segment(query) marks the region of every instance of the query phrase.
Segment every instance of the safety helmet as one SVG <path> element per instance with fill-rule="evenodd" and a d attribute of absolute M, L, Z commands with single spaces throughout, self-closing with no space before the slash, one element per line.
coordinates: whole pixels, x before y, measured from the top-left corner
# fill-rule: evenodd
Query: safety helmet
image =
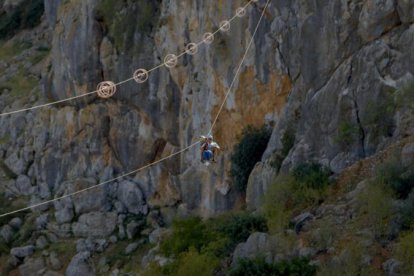
<path fill-rule="evenodd" d="M 213 136 L 211 134 L 206 137 L 210 140 L 213 140 Z"/>

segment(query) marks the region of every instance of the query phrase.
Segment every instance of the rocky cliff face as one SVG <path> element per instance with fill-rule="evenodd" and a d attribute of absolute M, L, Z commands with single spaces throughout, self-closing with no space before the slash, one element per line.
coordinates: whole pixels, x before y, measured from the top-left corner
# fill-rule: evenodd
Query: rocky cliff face
<path fill-rule="evenodd" d="M 279 159 L 282 172 L 304 161 L 315 160 L 339 173 L 355 162 L 377 152 L 404 137 L 414 134 L 412 101 L 406 101 L 404 91 L 414 80 L 414 4 L 409 0 L 295 1 L 272 0 L 242 70 L 213 132 L 223 150 L 216 166 L 208 168 L 201 167 L 197 148 L 129 177 L 42 208 L 32 215 L 37 219 L 49 213 L 44 227 L 53 228 L 56 236 L 85 237 L 91 232 L 95 238 L 114 235 L 121 239 L 139 228 L 129 225 L 128 217 L 151 215 L 154 206 L 160 207 L 166 217 L 171 213 L 185 214 L 190 211 L 206 216 L 233 208 L 241 195 L 233 188 L 229 172 L 231 151 L 243 129 L 248 125 L 260 126 L 267 123 L 273 126 L 272 136 L 262 160 L 250 175 L 245 201 L 251 209 L 258 208 L 263 194 L 278 170 L 274 166 L 276 155 Z M 29 202 L 38 202 L 77 191 L 135 169 L 189 145 L 208 131 L 225 95 L 264 6 L 265 1 L 259 1 L 250 7 L 245 18 L 235 20 L 229 33 L 218 33 L 212 46 L 200 46 L 198 55 L 180 57 L 177 67 L 171 69 L 161 68 L 150 73 L 148 82 L 138 85 L 133 81 L 120 85 L 114 98 L 104 100 L 91 96 L 60 105 L 0 118 L 0 141 L 5 195 L 12 199 L 24 197 Z M 130 78 L 135 69 L 153 67 L 161 63 L 167 53 L 181 53 L 186 43 L 200 40 L 203 32 L 215 30 L 223 19 L 230 18 L 244 1 L 182 0 L 178 1 L 45 0 L 43 21 L 35 29 L 22 31 L 2 45 L 7 48 L 26 40 L 31 43 L 10 58 L 3 54 L 1 64 L 3 86 L 0 105 L 3 112 L 50 101 L 62 99 L 91 91 L 103 80 L 119 81 Z M 293 147 L 281 158 L 283 135 L 288 131 L 294 134 Z M 14 8 L 8 1 L 0 1 L 5 13 Z M 88 258 L 77 255 L 82 262 Z"/>

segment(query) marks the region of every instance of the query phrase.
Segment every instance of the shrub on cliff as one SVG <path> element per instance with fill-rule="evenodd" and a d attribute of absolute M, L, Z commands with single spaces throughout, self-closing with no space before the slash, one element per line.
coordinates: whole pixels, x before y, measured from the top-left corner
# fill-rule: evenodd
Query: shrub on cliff
<path fill-rule="evenodd" d="M 329 178 L 331 174 L 330 170 L 317 163 L 303 163 L 293 169 L 291 173 L 283 175 L 279 175 L 271 185 L 264 196 L 263 210 L 267 220 L 269 228 L 273 232 L 279 232 L 287 228 L 291 217 L 297 214 L 304 209 L 318 204 L 322 201 L 326 194 L 327 189 L 330 183 Z"/>
<path fill-rule="evenodd" d="M 256 163 L 260 161 L 263 154 L 267 146 L 271 133 L 270 129 L 268 127 L 264 126 L 260 128 L 256 128 L 249 125 L 247 128 L 243 130 L 239 143 L 235 146 L 231 160 L 232 161 L 231 168 L 231 173 L 233 180 L 233 182 L 239 191 L 245 192 L 247 186 L 248 178 Z"/>
<path fill-rule="evenodd" d="M 189 250 L 189 248 L 193 248 L 199 252 L 203 252 L 210 253 L 218 257 L 223 257 L 229 254 L 233 251 L 237 244 L 246 240 L 252 232 L 267 230 L 266 222 L 264 218 L 259 216 L 254 216 L 244 213 L 237 214 L 227 214 L 223 215 L 203 221 L 197 217 L 182 220 L 178 220 L 173 223 L 173 231 L 170 237 L 161 243 L 161 251 L 168 256 L 178 255 Z"/>
<path fill-rule="evenodd" d="M 0 39 L 7 38 L 15 34 L 18 30 L 27 28 L 31 28 L 39 24 L 42 16 L 44 12 L 44 0 L 25 0 L 15 8 L 11 12 L 7 13 L 0 14 Z"/>
<path fill-rule="evenodd" d="M 310 265 L 308 260 L 304 259 L 294 259 L 287 261 L 282 261 L 275 263 L 267 263 L 264 258 L 259 257 L 254 259 L 242 259 L 238 262 L 237 266 L 232 269 L 228 274 L 230 276 L 237 276 L 250 275 L 254 276 L 265 275 L 272 275 L 276 276 L 281 275 L 298 275 L 307 276 L 316 275 L 316 270 L 315 266 Z"/>

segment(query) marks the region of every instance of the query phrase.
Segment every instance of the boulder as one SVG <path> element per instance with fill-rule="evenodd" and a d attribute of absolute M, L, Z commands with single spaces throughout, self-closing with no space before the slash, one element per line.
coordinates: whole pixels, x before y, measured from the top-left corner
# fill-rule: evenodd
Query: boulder
<path fill-rule="evenodd" d="M 101 186 L 87 191 L 77 195 L 77 196 L 72 198 L 73 202 L 75 213 L 79 215 L 85 213 L 96 211 L 102 211 L 107 210 L 108 204 L 108 200 L 107 202 L 105 187 Z M 72 193 L 92 186 L 96 185 L 96 180 L 92 179 L 82 179 L 73 182 L 67 183 L 69 184 L 68 191 Z"/>
<path fill-rule="evenodd" d="M 126 180 L 119 183 L 117 192 L 118 200 L 122 203 L 129 213 L 136 214 L 136 215 L 140 214 L 144 214 L 144 206 L 145 204 L 143 195 L 138 185 L 130 181 Z"/>
<path fill-rule="evenodd" d="M 38 275 L 37 273 L 41 270 L 45 268 L 45 263 L 43 259 L 44 258 L 26 258 L 24 264 L 23 264 L 19 266 L 19 272 L 21 276 L 27 276 Z"/>
<path fill-rule="evenodd" d="M 273 250 L 272 247 L 275 246 L 273 238 L 269 234 L 260 232 L 255 232 L 249 236 L 246 242 L 238 244 L 233 254 L 233 258 L 232 265 L 236 264 L 239 259 L 246 258 L 254 258 L 259 255 L 271 255 Z"/>
<path fill-rule="evenodd" d="M 136 251 L 140 244 L 139 242 L 135 242 L 130 244 L 125 248 L 125 254 L 128 255 L 134 252 L 135 251 Z"/>
<path fill-rule="evenodd" d="M 388 260 L 382 264 L 382 267 L 384 271 L 386 276 L 395 276 L 400 275 L 401 262 L 397 260 L 394 259 L 390 259 Z"/>
<path fill-rule="evenodd" d="M 18 217 L 16 217 L 12 219 L 9 223 L 9 224 L 13 229 L 17 231 L 20 230 L 21 227 L 23 223 L 22 219 Z"/>
<path fill-rule="evenodd" d="M 17 179 L 16 180 L 16 187 L 22 195 L 27 196 L 33 194 L 34 190 L 31 184 L 30 178 L 28 176 L 24 175 L 19 175 Z"/>
<path fill-rule="evenodd" d="M 13 235 L 13 230 L 11 226 L 10 225 L 6 225 L 1 228 L 0 233 L 1 238 L 3 239 L 5 243 L 10 243 L 12 241 Z"/>
<path fill-rule="evenodd" d="M 291 223 L 294 224 L 294 228 L 296 233 L 299 234 L 299 233 L 304 225 L 305 225 L 305 223 L 313 219 L 314 217 L 310 212 L 306 212 L 297 216 L 291 220 Z"/>
<path fill-rule="evenodd" d="M 60 270 L 62 268 L 62 264 L 58 257 L 58 254 L 56 252 L 52 251 L 49 256 L 49 261 L 50 265 L 53 270 Z"/>
<path fill-rule="evenodd" d="M 104 251 L 109 245 L 107 240 L 105 239 L 99 239 L 95 240 L 95 251 L 100 253 Z"/>
<path fill-rule="evenodd" d="M 55 203 L 55 206 L 56 210 L 54 214 L 55 216 L 56 222 L 60 224 L 70 223 L 74 217 L 74 213 L 73 208 L 71 204 L 69 205 L 57 203 Z M 71 199 L 64 199 L 69 201 Z"/>
<path fill-rule="evenodd" d="M 78 253 L 83 252 L 94 252 L 95 250 L 95 246 L 91 239 L 87 238 L 89 239 L 80 239 L 76 241 L 76 249 Z"/>
<path fill-rule="evenodd" d="M 45 248 L 49 243 L 45 236 L 41 235 L 43 236 L 40 236 L 40 237 L 36 239 L 36 249 L 41 250 Z"/>
<path fill-rule="evenodd" d="M 35 224 L 38 230 L 40 230 L 46 228 L 46 227 L 48 223 L 49 218 L 48 216 L 50 215 L 46 214 L 43 214 L 41 215 L 35 219 Z"/>
<path fill-rule="evenodd" d="M 73 257 L 66 270 L 66 275 L 69 276 L 92 276 L 96 275 L 92 264 L 90 261 L 90 257 L 91 257 L 90 253 L 86 252 L 80 252 Z"/>
<path fill-rule="evenodd" d="M 10 252 L 10 254 L 16 257 L 20 258 L 24 258 L 33 254 L 35 250 L 35 247 L 31 245 L 27 245 L 29 246 L 18 247 L 12 248 Z"/>
<path fill-rule="evenodd" d="M 77 237 L 106 237 L 110 235 L 116 228 L 117 216 L 115 212 L 101 213 L 103 212 L 92 212 L 90 213 L 84 214 L 80 216 L 78 222 L 73 223 L 72 227 L 74 235 Z"/>
<path fill-rule="evenodd" d="M 162 239 L 170 230 L 163 228 L 158 228 L 156 229 L 150 233 L 148 238 L 149 238 L 150 243 L 156 244 L 162 240 Z"/>

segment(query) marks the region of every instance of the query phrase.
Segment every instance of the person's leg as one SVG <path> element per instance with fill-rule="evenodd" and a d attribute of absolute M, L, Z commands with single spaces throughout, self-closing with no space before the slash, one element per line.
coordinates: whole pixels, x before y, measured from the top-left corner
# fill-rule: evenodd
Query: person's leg
<path fill-rule="evenodd" d="M 216 162 L 215 158 L 216 154 L 216 152 L 215 147 L 212 151 L 212 162 Z"/>
<path fill-rule="evenodd" d="M 208 151 L 204 150 L 206 151 L 203 151 L 203 162 L 208 161 Z"/>

